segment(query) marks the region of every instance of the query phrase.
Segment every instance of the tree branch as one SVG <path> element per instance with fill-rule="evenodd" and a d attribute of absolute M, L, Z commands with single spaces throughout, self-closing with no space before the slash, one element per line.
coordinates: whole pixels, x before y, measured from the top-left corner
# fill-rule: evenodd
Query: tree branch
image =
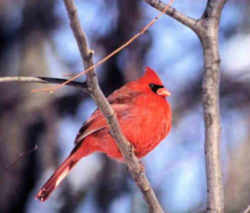
<path fill-rule="evenodd" d="M 61 84 L 66 81 L 68 80 L 66 79 L 55 78 L 43 77 L 37 77 L 19 76 L 8 77 L 10 76 L 6 77 L 0 77 L 0 83 L 17 82 L 34 83 L 51 84 Z M 86 82 L 82 82 L 72 81 L 66 85 L 78 88 L 80 88 L 85 91 L 84 92 L 88 93 L 87 86 Z"/>
<path fill-rule="evenodd" d="M 125 160 L 133 178 L 143 194 L 146 201 L 149 206 L 151 212 L 164 212 L 159 202 L 156 197 L 154 192 L 145 174 L 140 162 L 134 153 L 132 145 L 130 144 L 122 133 L 121 129 L 117 120 L 116 115 L 109 103 L 100 89 L 96 75 L 95 71 L 93 70 L 87 73 L 87 83 L 90 94 L 95 101 L 97 105 L 104 115 L 107 120 L 111 133 L 115 140 Z M 73 0 L 64 0 L 65 5 L 67 10 L 73 32 L 78 44 L 79 49 L 82 57 L 85 69 L 86 69 L 94 64 L 92 59 L 93 51 L 88 48 L 86 36 L 84 32 L 81 27 L 79 20 L 77 16 L 77 10 L 74 4 Z"/>
<path fill-rule="evenodd" d="M 198 21 L 194 19 L 181 13 L 174 8 L 170 6 L 166 9 L 165 15 L 166 14 L 173 18 L 179 22 L 185 25 L 194 31 L 197 31 L 198 27 L 197 22 Z M 156 9 L 160 11 L 163 11 L 165 9 L 167 4 L 166 4 L 160 0 L 143 0 L 147 3 Z"/>
<path fill-rule="evenodd" d="M 207 183 L 207 189 L 208 193 L 207 200 L 207 212 L 220 213 L 224 212 L 224 200 L 221 165 L 220 160 L 220 144 L 221 130 L 220 121 L 219 98 L 220 70 L 220 62 L 218 36 L 219 25 L 222 9 L 227 0 L 208 0 L 205 11 L 200 19 L 198 20 L 193 19 L 182 14 L 174 9 L 169 7 L 166 12 L 166 14 L 174 18 L 178 21 L 189 27 L 191 29 L 197 34 L 203 46 L 204 62 L 204 72 L 202 86 L 203 91 L 202 94 L 202 98 L 204 114 L 205 128 L 205 149 L 206 161 Z M 164 3 L 159 0 L 144 0 L 150 5 L 161 11 L 164 7 Z"/>
<path fill-rule="evenodd" d="M 220 152 L 220 147 L 221 131 L 220 120 L 219 97 L 220 73 L 220 61 L 219 50 L 218 35 L 221 12 L 226 0 L 208 0 L 205 11 L 202 17 L 199 21 L 199 25 L 201 30 L 197 32 L 203 46 L 204 62 L 204 72 L 202 86 L 202 97 L 205 126 L 205 148 L 206 162 L 207 184 L 207 212 L 220 213 L 224 213 L 224 196 L 221 165 Z"/>

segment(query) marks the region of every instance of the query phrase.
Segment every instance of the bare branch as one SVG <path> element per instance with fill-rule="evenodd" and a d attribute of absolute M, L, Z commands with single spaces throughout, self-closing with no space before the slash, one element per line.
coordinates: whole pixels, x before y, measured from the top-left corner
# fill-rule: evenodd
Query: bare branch
<path fill-rule="evenodd" d="M 87 73 L 87 80 L 88 88 L 90 92 L 92 97 L 95 101 L 97 105 L 104 115 L 107 120 L 112 135 L 116 141 L 119 148 L 136 183 L 142 192 L 146 201 L 148 204 L 151 212 L 164 212 L 159 202 L 156 197 L 154 192 L 145 174 L 142 166 L 140 162 L 133 152 L 133 148 L 122 133 L 121 129 L 117 120 L 116 115 L 112 108 L 103 94 L 99 87 L 98 80 L 94 70 Z M 88 47 L 86 36 L 81 27 L 79 20 L 77 16 L 77 10 L 74 4 L 73 0 L 64 0 L 65 5 L 71 22 L 71 27 L 73 31 L 78 44 L 79 49 L 83 60 L 85 69 L 94 65 L 92 57 L 93 53 Z"/>
<path fill-rule="evenodd" d="M 227 1 L 228 0 L 208 0 L 206 8 L 202 17 L 203 18 L 205 18 L 208 17 L 216 19 L 219 22 L 221 16 L 221 12 L 224 6 Z"/>
<path fill-rule="evenodd" d="M 10 76 L 6 77 L 0 77 L 0 83 L 18 82 L 33 83 L 51 84 L 61 84 L 66 81 L 68 80 L 66 79 L 55 78 L 43 77 L 37 77 L 19 76 L 8 77 Z M 88 93 L 87 88 L 86 82 L 82 82 L 72 81 L 68 84 L 66 85 L 78 88 L 80 88 L 85 91 L 84 92 Z"/>
<path fill-rule="evenodd" d="M 20 153 L 18 157 L 19 158 L 14 159 L 16 160 L 10 164 L 6 167 L 5 168 L 7 172 L 11 167 L 12 167 L 19 161 L 26 156 L 38 150 L 39 148 L 37 144 L 35 144 L 35 146 L 31 149 L 25 152 Z"/>
<path fill-rule="evenodd" d="M 166 9 L 165 15 L 166 14 L 173 18 L 179 22 L 185 25 L 194 31 L 197 31 L 198 26 L 197 24 L 197 20 L 194 19 L 181 13 L 174 8 L 170 6 Z M 143 0 L 147 3 L 156 9 L 160 11 L 162 11 L 166 8 L 166 4 L 160 0 Z"/>
<path fill-rule="evenodd" d="M 191 29 L 196 33 L 201 41 L 203 47 L 204 61 L 204 72 L 202 86 L 203 90 L 202 95 L 204 113 L 205 129 L 205 147 L 206 163 L 208 198 L 207 207 L 208 212 L 220 213 L 224 212 L 224 200 L 221 165 L 220 160 L 220 144 L 221 130 L 220 123 L 219 100 L 220 69 L 220 62 L 218 38 L 219 25 L 222 9 L 227 0 L 208 0 L 206 8 L 200 20 L 193 19 L 182 14 L 174 9 L 169 7 L 166 11 L 166 14 L 174 18 L 178 21 L 189 27 Z M 161 11 L 164 7 L 164 3 L 159 0 L 144 0 L 150 5 Z"/>
<path fill-rule="evenodd" d="M 221 15 L 221 11 L 226 0 L 209 0 L 207 3 L 206 9 L 202 17 L 199 21 L 201 30 L 197 32 L 201 41 L 203 47 L 204 61 L 204 72 L 202 86 L 202 97 L 204 114 L 205 128 L 205 148 L 206 162 L 207 184 L 208 193 L 207 200 L 207 212 L 220 213 L 224 212 L 224 195 L 222 178 L 222 174 L 220 154 L 220 147 L 221 131 L 220 120 L 219 97 L 220 73 L 220 64 L 219 47 L 218 38 L 219 24 Z"/>
<path fill-rule="evenodd" d="M 2 83 L 7 82 L 5 83 L 12 82 L 27 82 L 34 83 L 32 82 L 37 83 L 47 83 L 49 82 L 45 81 L 38 77 L 34 77 L 18 76 L 8 77 L 10 76 L 6 77 L 0 77 L 0 83 Z"/>

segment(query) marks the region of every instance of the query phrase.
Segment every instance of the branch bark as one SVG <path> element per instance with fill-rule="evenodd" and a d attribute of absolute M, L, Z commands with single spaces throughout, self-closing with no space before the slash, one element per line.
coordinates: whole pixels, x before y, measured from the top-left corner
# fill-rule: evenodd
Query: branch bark
<path fill-rule="evenodd" d="M 188 27 L 194 31 L 197 31 L 198 27 L 197 24 L 197 20 L 185 15 L 178 11 L 174 8 L 170 6 L 168 7 L 167 8 L 165 14 L 166 14 Z M 162 11 L 166 8 L 167 4 L 166 4 L 160 0 L 143 0 L 147 3 L 156 9 L 160 11 Z"/>
<path fill-rule="evenodd" d="M 204 62 L 204 70 L 202 86 L 202 97 L 205 126 L 205 150 L 206 162 L 207 184 L 207 212 L 215 213 L 220 213 L 224 212 L 224 197 L 220 153 L 220 144 L 221 130 L 220 121 L 219 98 L 220 70 L 220 62 L 218 36 L 219 26 L 222 9 L 227 0 L 208 0 L 205 11 L 200 19 L 196 20 L 188 17 L 184 15 L 172 8 L 169 8 L 166 13 L 167 14 L 192 29 L 198 36 L 201 42 L 203 48 Z M 147 3 L 161 11 L 165 4 L 159 0 L 145 0 Z"/>
<path fill-rule="evenodd" d="M 126 139 L 122 132 L 116 117 L 115 113 L 102 92 L 99 86 L 95 71 L 93 70 L 87 73 L 87 81 L 88 89 L 92 98 L 93 98 L 97 105 L 104 115 L 107 120 L 112 135 L 116 141 L 119 148 L 123 156 L 131 174 L 144 196 L 145 199 L 150 209 L 150 212 L 155 212 L 159 213 L 163 212 L 163 210 L 144 172 L 144 170 L 140 162 L 134 153 L 132 145 Z M 77 41 L 84 65 L 85 70 L 86 69 L 94 64 L 92 59 L 93 51 L 89 49 L 87 42 L 86 36 L 80 24 L 77 13 L 77 10 L 73 0 L 64 0 L 65 5 L 67 10 L 71 25 L 72 30 Z"/>
<path fill-rule="evenodd" d="M 203 47 L 204 61 L 204 72 L 202 86 L 202 97 L 205 126 L 205 146 L 206 162 L 207 184 L 207 212 L 215 213 L 220 213 L 224 212 L 224 195 L 221 164 L 220 153 L 220 147 L 221 129 L 220 120 L 219 97 L 220 73 L 220 64 L 219 47 L 218 38 L 219 26 L 222 9 L 227 0 L 209 0 L 204 13 L 202 17 L 199 21 L 199 25 L 201 29 L 198 34 Z"/>
<path fill-rule="evenodd" d="M 9 76 L 7 77 L 0 77 L 0 83 L 16 82 L 33 83 L 51 84 L 61 84 L 68 80 L 66 79 L 55 78 L 43 77 L 38 77 L 20 76 L 15 76 L 9 77 Z M 86 92 L 87 93 L 88 93 L 87 86 L 86 82 L 82 82 L 72 81 L 66 85 L 78 88 L 80 88 Z"/>

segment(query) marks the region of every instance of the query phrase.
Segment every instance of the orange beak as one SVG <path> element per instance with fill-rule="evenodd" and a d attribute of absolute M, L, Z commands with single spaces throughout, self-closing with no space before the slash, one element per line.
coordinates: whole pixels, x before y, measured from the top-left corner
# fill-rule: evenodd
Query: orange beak
<path fill-rule="evenodd" d="M 164 97 L 169 96 L 172 94 L 165 88 L 161 88 L 157 90 L 157 94 Z"/>

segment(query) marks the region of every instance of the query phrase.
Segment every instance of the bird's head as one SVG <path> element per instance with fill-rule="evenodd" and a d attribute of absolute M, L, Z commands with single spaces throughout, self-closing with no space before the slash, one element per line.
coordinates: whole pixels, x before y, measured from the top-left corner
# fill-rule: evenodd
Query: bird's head
<path fill-rule="evenodd" d="M 146 71 L 144 75 L 139 79 L 138 80 L 139 84 L 141 85 L 148 90 L 160 96 L 167 97 L 165 96 L 170 96 L 171 94 L 164 86 L 161 80 L 156 73 L 156 72 L 149 67 L 146 67 Z"/>

